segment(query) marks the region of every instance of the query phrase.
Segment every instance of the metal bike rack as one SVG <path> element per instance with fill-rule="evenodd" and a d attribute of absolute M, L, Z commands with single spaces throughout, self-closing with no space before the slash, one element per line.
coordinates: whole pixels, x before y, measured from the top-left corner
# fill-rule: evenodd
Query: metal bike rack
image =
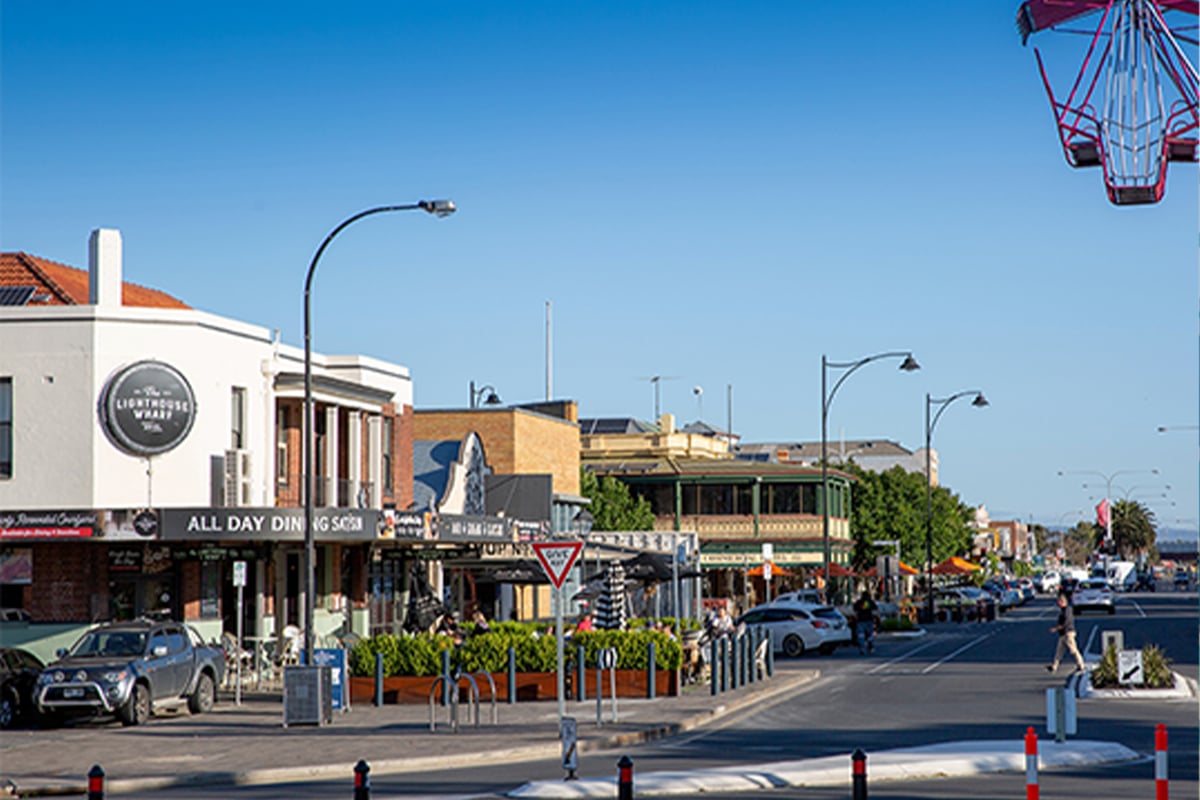
<path fill-rule="evenodd" d="M 459 728 L 458 714 L 459 702 L 459 685 L 462 679 L 466 679 L 470 688 L 468 696 L 468 705 L 474 708 L 474 726 L 479 727 L 479 692 L 478 685 L 471 675 L 456 671 L 447 683 L 445 674 L 438 676 L 431 686 L 429 697 L 430 717 L 430 731 L 436 731 L 436 698 L 439 690 L 449 685 L 449 722 L 452 732 L 457 732 Z M 495 713 L 494 682 L 493 684 L 493 713 Z"/>
<path fill-rule="evenodd" d="M 479 670 L 474 675 L 481 675 L 486 678 L 490 689 L 491 713 L 493 725 L 498 725 L 497 693 L 495 682 L 491 674 L 487 671 Z M 477 714 L 476 724 L 478 727 L 478 709 Z M 477 694 L 478 696 L 478 689 L 476 689 Z"/>

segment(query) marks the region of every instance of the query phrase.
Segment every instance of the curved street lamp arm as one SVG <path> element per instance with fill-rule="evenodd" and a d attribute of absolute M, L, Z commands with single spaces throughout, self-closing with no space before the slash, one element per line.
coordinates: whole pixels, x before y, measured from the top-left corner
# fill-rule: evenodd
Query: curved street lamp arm
<path fill-rule="evenodd" d="M 927 438 L 931 437 L 933 432 L 940 417 L 945 410 L 953 401 L 967 396 L 974 395 L 978 398 L 983 396 L 981 390 L 965 390 L 946 398 L 928 398 L 927 401 L 931 406 L 939 406 L 938 410 L 930 422 L 927 432 Z"/>
<path fill-rule="evenodd" d="M 823 405 L 823 415 L 827 415 L 828 407 L 832 402 L 836 393 L 845 380 L 859 368 L 874 361 L 889 358 L 904 358 L 909 359 L 913 358 L 911 351 L 890 351 L 870 356 L 853 362 L 831 362 L 823 360 L 823 368 L 842 369 L 846 370 L 837 381 L 824 400 Z"/>

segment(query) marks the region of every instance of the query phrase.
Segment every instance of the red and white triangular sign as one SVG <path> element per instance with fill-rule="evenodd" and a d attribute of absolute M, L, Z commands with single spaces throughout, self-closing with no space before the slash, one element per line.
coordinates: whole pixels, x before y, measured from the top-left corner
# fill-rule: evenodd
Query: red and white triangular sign
<path fill-rule="evenodd" d="M 583 547 L 583 542 L 579 541 L 552 541 L 531 543 L 535 553 L 545 572 L 556 589 L 561 588 L 567 575 L 574 564 Z"/>

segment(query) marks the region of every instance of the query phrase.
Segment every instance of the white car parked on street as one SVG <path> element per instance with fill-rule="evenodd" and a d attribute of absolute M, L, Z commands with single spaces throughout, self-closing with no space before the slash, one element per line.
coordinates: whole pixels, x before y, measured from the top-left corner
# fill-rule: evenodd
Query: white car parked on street
<path fill-rule="evenodd" d="M 777 601 L 752 608 L 735 621 L 738 626 L 763 626 L 770 632 L 774 651 L 790 657 L 798 657 L 810 650 L 816 650 L 826 655 L 832 653 L 837 646 L 851 643 L 850 627 L 844 616 L 835 607 Z"/>

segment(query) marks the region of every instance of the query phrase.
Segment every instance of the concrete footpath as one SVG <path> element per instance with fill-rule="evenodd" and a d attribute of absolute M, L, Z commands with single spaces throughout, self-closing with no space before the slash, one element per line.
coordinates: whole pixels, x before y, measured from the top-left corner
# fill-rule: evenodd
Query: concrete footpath
<path fill-rule="evenodd" d="M 473 727 L 465 706 L 460 708 L 460 729 L 452 733 L 448 724 L 448 709 L 437 708 L 437 731 L 431 731 L 428 705 L 355 706 L 347 713 L 336 712 L 331 726 L 282 726 L 282 707 L 279 695 L 244 696 L 240 707 L 224 694 L 212 713 L 192 716 L 185 711 L 154 718 L 144 726 L 92 723 L 49 730 L 5 730 L 0 737 L 0 790 L 26 797 L 86 793 L 86 772 L 97 763 L 106 771 L 108 792 L 150 791 L 163 787 L 267 784 L 332 779 L 353 780 L 353 767 L 361 758 L 369 763 L 373 776 L 560 757 L 556 702 L 497 704 L 498 725 L 491 724 L 491 705 L 486 701 L 480 706 L 480 727 Z M 619 722 L 610 723 L 611 700 L 604 700 L 604 726 L 596 727 L 596 700 L 567 703 L 567 713 L 578 720 L 579 752 L 625 747 L 698 728 L 744 708 L 794 690 L 820 677 L 816 669 L 788 669 L 771 678 L 713 697 L 707 685 L 691 687 L 678 697 L 618 700 Z"/>
<path fill-rule="evenodd" d="M 86 772 L 97 763 L 105 769 L 109 794 L 185 786 L 233 786 L 319 780 L 353 780 L 353 767 L 361 758 L 370 764 L 372 775 L 400 774 L 560 757 L 556 702 L 533 702 L 497 705 L 498 724 L 491 725 L 491 704 L 483 703 L 477 729 L 461 707 L 459 732 L 449 730 L 447 709 L 437 708 L 437 731 L 430 731 L 428 705 L 355 706 L 349 713 L 336 713 L 332 725 L 282 727 L 281 697 L 261 695 L 244 698 L 240 708 L 225 696 L 212 713 L 192 716 L 184 712 L 155 719 L 140 727 L 93 723 L 50 730 L 6 730 L 0 737 L 0 793 L 25 797 L 86 794 Z M 619 722 L 610 723 L 611 701 L 604 701 L 604 726 L 596 726 L 596 700 L 567 704 L 567 713 L 577 719 L 579 752 L 623 748 L 699 728 L 770 699 L 797 690 L 821 676 L 817 669 L 783 669 L 774 677 L 713 698 L 707 685 L 691 688 L 679 697 L 618 700 Z M 637 795 L 681 795 L 726 791 L 755 791 L 771 787 L 848 786 L 851 759 L 847 755 L 670 773 L 636 774 Z M 868 768 L 872 782 L 1026 769 L 1020 739 L 943 744 L 869 753 Z M 1043 768 L 1122 762 L 1143 757 L 1123 746 L 1111 742 L 1071 741 L 1061 744 L 1042 740 L 1039 760 Z M 529 783 L 512 792 L 512 796 L 545 798 L 614 797 L 614 777 Z"/>

